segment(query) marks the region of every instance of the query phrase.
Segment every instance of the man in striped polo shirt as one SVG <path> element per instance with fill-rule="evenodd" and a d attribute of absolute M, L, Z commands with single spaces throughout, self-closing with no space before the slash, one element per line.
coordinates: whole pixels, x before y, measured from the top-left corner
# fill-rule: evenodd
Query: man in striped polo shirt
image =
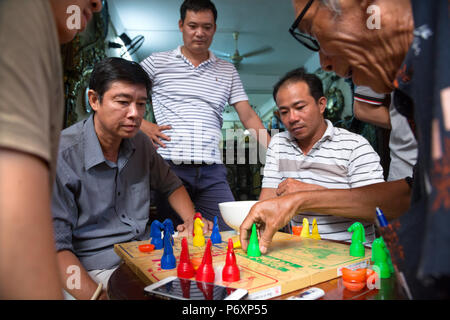
<path fill-rule="evenodd" d="M 156 143 L 162 146 L 157 152 L 171 165 L 173 171 L 181 178 L 197 209 L 207 220 L 213 220 L 214 216 L 218 216 L 220 230 L 230 230 L 223 220 L 218 209 L 218 202 L 235 201 L 227 181 L 227 170 L 223 164 L 219 145 L 223 120 L 222 113 L 227 103 L 234 106 L 244 126 L 254 132 L 265 131 L 263 137 L 268 140 L 260 143 L 266 147 L 270 138 L 260 119 L 250 105 L 239 76 L 234 66 L 229 62 L 219 59 L 209 50 L 216 28 L 217 10 L 210 0 L 187 0 L 181 6 L 179 28 L 183 36 L 183 45 L 171 51 L 155 53 L 140 63 L 153 82 L 152 103 L 157 125 L 144 121 L 141 129 Z M 167 199 L 157 196 L 156 200 L 158 212 L 172 219 L 175 224 L 183 223 L 167 203 Z M 164 144 L 159 138 L 167 140 Z"/>
<path fill-rule="evenodd" d="M 327 100 L 324 96 L 321 80 L 313 74 L 307 74 L 303 68 L 299 68 L 287 73 L 274 87 L 273 96 L 278 107 L 282 122 L 288 131 L 277 134 L 271 140 L 266 156 L 266 161 L 260 201 L 298 191 L 326 189 L 345 189 L 363 186 L 374 183 L 383 182 L 383 170 L 380 164 L 380 158 L 365 138 L 341 128 L 334 127 L 329 120 L 324 119 L 323 113 L 326 107 Z M 315 217 L 321 238 L 327 239 L 349 241 L 352 235 L 346 231 L 355 220 L 311 212 L 304 212 L 293 217 L 292 222 L 301 225 L 303 218 L 309 218 L 310 224 Z M 371 243 L 374 238 L 374 225 L 362 221 L 366 232 L 366 242 Z"/>

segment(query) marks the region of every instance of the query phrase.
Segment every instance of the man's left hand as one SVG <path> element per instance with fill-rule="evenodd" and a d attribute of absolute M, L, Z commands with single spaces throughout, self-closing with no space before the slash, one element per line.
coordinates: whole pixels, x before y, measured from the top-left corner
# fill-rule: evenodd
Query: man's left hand
<path fill-rule="evenodd" d="M 287 179 L 280 183 L 276 191 L 277 196 L 282 196 L 287 194 L 296 192 L 301 191 L 309 191 L 326 189 L 326 188 L 318 185 L 306 183 L 300 181 L 292 178 L 287 178 Z"/>

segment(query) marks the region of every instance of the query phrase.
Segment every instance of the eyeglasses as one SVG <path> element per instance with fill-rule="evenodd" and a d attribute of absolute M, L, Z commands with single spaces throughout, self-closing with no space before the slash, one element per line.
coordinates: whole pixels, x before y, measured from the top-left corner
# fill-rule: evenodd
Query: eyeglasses
<path fill-rule="evenodd" d="M 289 29 L 289 33 L 298 41 L 303 45 L 309 49 L 316 52 L 320 50 L 320 46 L 317 40 L 313 37 L 309 35 L 302 33 L 297 30 L 297 28 L 300 23 L 300 22 L 312 4 L 314 0 L 310 0 Z"/>

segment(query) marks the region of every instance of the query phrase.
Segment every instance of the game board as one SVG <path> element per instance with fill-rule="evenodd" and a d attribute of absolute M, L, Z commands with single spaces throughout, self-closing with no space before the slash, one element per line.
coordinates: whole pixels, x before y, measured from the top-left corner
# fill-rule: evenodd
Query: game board
<path fill-rule="evenodd" d="M 344 267 L 364 267 L 369 266 L 371 251 L 366 248 L 365 256 L 357 258 L 349 255 L 349 245 L 325 240 L 303 239 L 298 236 L 279 232 L 275 234 L 270 250 L 267 254 L 259 257 L 250 257 L 241 249 L 235 249 L 236 258 L 241 274 L 241 279 L 236 282 L 223 282 L 221 278 L 222 269 L 225 263 L 228 239 L 232 238 L 236 242 L 239 238 L 235 231 L 221 232 L 222 242 L 218 244 L 213 244 L 212 249 L 213 263 L 216 275 L 215 284 L 238 288 L 244 288 L 248 290 L 250 299 L 267 299 L 294 291 L 309 286 L 336 278 L 341 275 L 340 270 Z M 114 250 L 137 275 L 146 284 L 151 284 L 167 277 L 177 275 L 177 269 L 165 270 L 160 269 L 160 261 L 163 250 L 155 250 L 149 253 L 139 252 L 138 245 L 149 243 L 151 241 L 140 241 L 116 244 Z M 192 236 L 188 240 L 190 256 L 194 266 L 200 262 L 203 256 L 205 247 L 196 247 L 192 245 Z M 173 251 L 178 263 L 181 251 L 181 238 L 176 236 Z"/>

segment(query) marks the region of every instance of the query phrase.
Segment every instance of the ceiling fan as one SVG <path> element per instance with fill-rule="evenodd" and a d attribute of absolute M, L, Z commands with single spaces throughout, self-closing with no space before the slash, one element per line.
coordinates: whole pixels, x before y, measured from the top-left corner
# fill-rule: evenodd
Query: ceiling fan
<path fill-rule="evenodd" d="M 232 33 L 233 38 L 235 41 L 235 51 L 233 54 L 216 51 L 215 52 L 218 57 L 224 58 L 229 60 L 234 64 L 237 69 L 239 68 L 241 63 L 244 58 L 250 57 L 273 51 L 273 48 L 269 46 L 266 46 L 256 50 L 251 51 L 247 53 L 241 55 L 239 52 L 238 48 L 238 44 L 239 32 L 236 31 Z"/>

